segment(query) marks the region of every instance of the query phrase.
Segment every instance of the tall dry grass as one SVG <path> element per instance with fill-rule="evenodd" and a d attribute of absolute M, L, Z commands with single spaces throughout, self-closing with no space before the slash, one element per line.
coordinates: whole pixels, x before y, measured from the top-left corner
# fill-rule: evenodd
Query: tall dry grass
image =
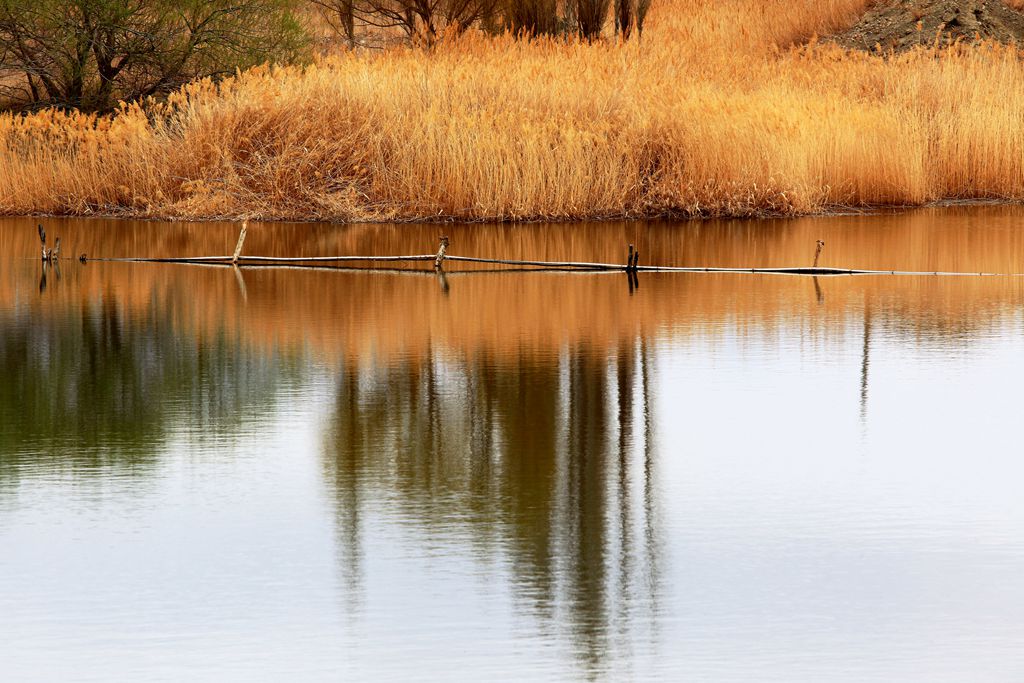
<path fill-rule="evenodd" d="M 890 58 L 846 52 L 807 39 L 853 22 L 868 0 L 662 0 L 652 10 L 641 42 L 584 44 L 468 35 L 432 50 L 396 49 L 377 54 L 344 53 L 305 68 L 261 68 L 219 84 L 193 83 L 161 106 L 128 107 L 112 118 L 45 112 L 24 118 L 0 116 L 0 211 L 8 213 L 111 214 L 189 218 L 249 216 L 270 219 L 382 220 L 433 217 L 464 219 L 578 218 L 664 214 L 729 215 L 814 212 L 834 206 L 913 204 L 949 197 L 1024 198 L 1024 64 L 1017 49 L 993 46 L 916 52 Z"/>

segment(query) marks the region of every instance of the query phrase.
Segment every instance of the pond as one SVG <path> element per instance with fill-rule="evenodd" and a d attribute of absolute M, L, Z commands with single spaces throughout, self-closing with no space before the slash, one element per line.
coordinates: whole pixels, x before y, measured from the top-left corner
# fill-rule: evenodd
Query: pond
<path fill-rule="evenodd" d="M 1024 676 L 1024 509 L 1020 406 L 1024 375 L 1024 277 L 822 276 L 641 272 L 635 289 L 623 273 L 494 272 L 453 263 L 442 277 L 416 263 L 384 272 L 331 268 L 242 268 L 66 260 L 43 271 L 33 218 L 0 221 L 0 665 L 6 680 L 512 680 L 1010 681 Z M 821 239 L 825 267 L 1024 273 L 1024 209 L 1002 205 L 789 220 L 537 225 L 250 225 L 245 253 L 284 256 L 430 253 L 444 231 L 454 255 L 622 262 L 628 242 L 637 244 L 644 264 L 753 267 L 808 266 Z M 238 225 L 41 219 L 68 256 L 176 256 L 232 253 Z"/>

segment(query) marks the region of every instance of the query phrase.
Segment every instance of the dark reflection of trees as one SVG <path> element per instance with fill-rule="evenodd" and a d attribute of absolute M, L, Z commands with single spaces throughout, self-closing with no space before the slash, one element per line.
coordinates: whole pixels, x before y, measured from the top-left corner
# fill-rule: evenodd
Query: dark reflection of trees
<path fill-rule="evenodd" d="M 866 428 L 869 390 L 870 351 L 871 345 L 871 324 L 872 320 L 870 302 L 865 302 L 864 306 L 860 382 L 860 406 L 859 417 L 862 430 Z"/>
<path fill-rule="evenodd" d="M 647 345 L 636 339 L 606 351 L 582 346 L 564 350 L 559 358 L 522 352 L 518 357 L 497 359 L 483 354 L 453 360 L 435 351 L 422 361 L 409 360 L 387 367 L 347 362 L 338 382 L 337 404 L 325 443 L 325 472 L 335 495 L 343 572 L 350 600 L 359 600 L 364 562 L 363 532 L 370 499 L 432 539 L 468 530 L 484 566 L 500 551 L 508 558 L 518 598 L 552 628 L 571 627 L 577 652 L 586 670 L 600 671 L 605 653 L 630 639 L 615 639 L 617 631 L 652 625 L 657 600 L 657 533 L 653 508 L 651 413 Z"/>
<path fill-rule="evenodd" d="M 282 370 L 279 359 L 263 357 L 245 350 L 239 342 L 222 335 L 201 339 L 180 329 L 182 309 L 170 300 L 155 301 L 143 310 L 128 314 L 112 295 L 59 309 L 17 308 L 0 319 L 0 478 L 16 477 L 23 466 L 39 470 L 71 469 L 81 473 L 113 467 L 142 471 L 149 467 L 172 428 L 185 428 L 202 438 L 223 436 L 239 426 L 241 419 L 267 407 Z"/>

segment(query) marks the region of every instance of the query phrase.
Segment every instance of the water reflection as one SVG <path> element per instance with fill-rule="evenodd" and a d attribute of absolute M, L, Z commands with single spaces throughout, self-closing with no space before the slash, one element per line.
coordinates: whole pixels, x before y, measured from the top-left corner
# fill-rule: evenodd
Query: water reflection
<path fill-rule="evenodd" d="M 44 261 L 41 265 L 41 273 L 39 281 L 39 290 L 40 294 L 44 293 L 46 290 L 49 271 L 52 269 L 57 280 L 59 280 L 61 274 L 59 261 L 51 263 Z"/>
<path fill-rule="evenodd" d="M 58 270 L 6 256 L 38 249 L 33 221 L 0 227 L 6 259 L 0 265 L 0 443 L 0 659 L 16 673 L 47 671 L 60 680 L 81 661 L 96 681 L 152 672 L 153 661 L 170 661 L 168 678 L 181 678 L 182 662 L 247 678 L 428 677 L 607 678 L 823 680 L 905 680 L 924 665 L 953 674 L 1008 658 L 1019 620 L 999 610 L 1019 593 L 1021 508 L 1012 446 L 1019 438 L 1007 400 L 1020 384 L 1021 278 L 806 278 L 696 274 L 582 274 L 244 269 L 65 261 Z M 452 228 L 453 246 L 466 255 L 613 261 L 628 241 L 640 244 L 645 261 L 699 265 L 793 265 L 812 258 L 815 239 L 827 239 L 824 265 L 1024 271 L 1024 246 L 1011 209 L 987 207 L 978 211 L 814 221 Z M 246 249 L 275 254 L 412 253 L 434 245 L 437 226 L 254 226 Z M 110 255 L 230 252 L 238 227 L 57 222 L 70 252 Z M 81 490 L 118 476 L 129 484 L 89 498 Z M 957 630 L 972 618 L 990 625 L 972 640 Z M 118 644 L 116 658 L 95 642 Z"/>
<path fill-rule="evenodd" d="M 868 390 L 870 361 L 871 327 L 871 322 L 872 316 L 870 304 L 865 304 L 863 316 L 863 340 L 861 356 L 860 389 L 860 421 L 863 429 L 867 427 Z"/>
<path fill-rule="evenodd" d="M 440 344 L 469 349 L 483 346 L 501 355 L 520 337 L 549 350 L 580 339 L 609 344 L 621 336 L 667 327 L 690 334 L 735 318 L 748 326 L 769 328 L 783 321 L 823 316 L 816 327 L 860 319 L 863 303 L 870 300 L 911 338 L 930 337 L 933 333 L 964 338 L 982 331 L 1009 303 L 1024 300 L 1024 278 L 855 278 L 773 279 L 769 276 L 647 275 L 632 291 L 622 274 L 564 276 L 556 274 L 465 274 L 474 268 L 462 263 L 443 276 L 418 274 L 414 283 L 390 272 L 373 275 L 328 269 L 314 271 L 247 268 L 230 272 L 218 269 L 68 262 L 60 265 L 67 289 L 114 292 L 127 306 L 148 305 L 151 292 L 173 283 L 216 303 L 191 311 L 197 329 L 224 329 L 252 344 L 306 348 L 331 359 L 339 348 L 351 355 L 376 354 L 380 362 Z M 626 243 L 638 243 L 645 263 L 735 267 L 809 265 L 817 239 L 826 238 L 821 265 L 889 269 L 1024 272 L 1024 237 L 1018 228 L 1019 207 L 995 207 L 928 210 L 897 216 L 862 216 L 784 221 L 714 221 L 703 223 L 615 223 L 574 226 L 529 225 L 498 228 L 448 225 L 454 254 L 552 260 L 624 261 Z M 117 256 L 231 253 L 239 226 L 49 219 L 48 231 L 65 237 L 68 253 Z M 246 242 L 246 253 L 289 255 L 388 254 L 429 251 L 436 247 L 437 225 L 365 226 L 253 225 Z M 6 219 L 0 223 L 7 255 L 35 254 L 39 244 L 33 220 Z M 0 307 L 8 307 L 25 285 L 0 281 Z M 820 314 L 809 314 L 808 302 L 818 302 Z M 42 276 L 37 263 L 31 278 Z"/>
<path fill-rule="evenodd" d="M 358 596 L 364 569 L 362 520 L 367 490 L 387 491 L 403 522 L 417 528 L 427 538 L 443 536 L 455 527 L 467 527 L 476 540 L 480 563 L 488 564 L 494 551 L 507 553 L 518 598 L 555 633 L 565 624 L 571 625 L 577 653 L 587 670 L 602 670 L 602 658 L 629 640 L 613 643 L 616 628 L 631 629 L 653 622 L 659 589 L 657 516 L 647 346 L 641 338 L 631 338 L 608 352 L 584 344 L 564 347 L 557 355 L 522 352 L 512 359 L 485 354 L 463 355 L 436 348 L 425 360 L 407 360 L 385 368 L 349 362 L 339 372 L 336 402 L 324 444 L 324 471 L 334 493 L 345 579 L 350 593 Z"/>
<path fill-rule="evenodd" d="M 118 292 L 103 289 L 88 293 L 76 288 L 60 291 L 60 278 L 61 266 L 41 264 L 40 298 L 18 296 L 18 305 L 0 310 L 0 450 L 0 478 L 14 477 L 26 470 L 51 474 L 68 468 L 77 474 L 103 474 L 113 470 L 138 474 L 151 470 L 170 434 L 176 432 L 199 442 L 230 438 L 246 422 L 272 411 L 279 384 L 298 376 L 295 361 L 272 351 L 257 353 L 222 327 L 197 332 L 182 322 L 193 317 L 196 303 L 182 287 L 150 288 L 148 304 L 127 305 Z M 34 269 L 20 263 L 9 279 L 22 282 Z"/>

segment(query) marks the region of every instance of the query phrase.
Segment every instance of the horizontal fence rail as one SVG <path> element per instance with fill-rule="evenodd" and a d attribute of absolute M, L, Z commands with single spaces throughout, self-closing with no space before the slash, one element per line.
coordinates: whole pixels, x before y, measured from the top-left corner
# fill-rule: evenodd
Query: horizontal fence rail
<path fill-rule="evenodd" d="M 636 273 L 707 273 L 766 274 L 808 276 L 874 275 L 907 276 L 951 276 L 1024 277 L 1021 273 L 881 270 L 827 267 L 817 265 L 825 243 L 818 240 L 812 266 L 754 268 L 651 265 L 639 265 L 640 253 L 632 243 L 628 245 L 626 263 L 525 260 L 460 256 L 446 253 L 451 242 L 447 236 L 441 236 L 438 251 L 433 254 L 403 255 L 390 256 L 384 255 L 361 256 L 357 255 L 284 257 L 274 256 L 243 255 L 242 250 L 247 232 L 247 224 L 243 223 L 233 255 L 213 256 L 154 257 L 98 257 L 82 254 L 77 258 L 81 263 L 94 262 L 169 263 L 243 267 L 277 267 L 288 268 L 321 267 L 325 264 L 366 263 L 363 267 L 346 269 L 396 272 L 393 267 L 376 267 L 377 263 L 393 264 L 399 262 L 433 262 L 433 270 L 442 271 L 446 262 L 484 264 L 507 267 L 475 271 L 459 271 L 463 274 L 503 272 L 627 272 L 634 278 Z M 59 263 L 60 240 L 58 236 L 54 249 L 47 249 L 45 232 L 41 224 L 38 229 L 42 245 L 42 259 L 44 263 Z"/>

